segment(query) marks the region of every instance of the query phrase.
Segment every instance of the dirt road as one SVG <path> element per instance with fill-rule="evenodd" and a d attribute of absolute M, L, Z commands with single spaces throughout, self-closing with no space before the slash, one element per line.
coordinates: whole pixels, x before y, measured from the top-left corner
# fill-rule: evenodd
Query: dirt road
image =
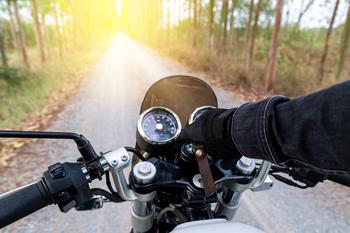
<path fill-rule="evenodd" d="M 71 98 L 67 104 L 48 129 L 53 130 L 73 131 L 83 133 L 91 142 L 97 151 L 104 151 L 124 145 L 134 145 L 135 126 L 138 117 L 139 107 L 146 90 L 153 82 L 164 76 L 176 74 L 191 74 L 182 67 L 157 55 L 153 51 L 127 39 L 122 36 L 118 36 L 97 65 L 83 81 L 76 95 Z M 322 184 L 311 190 L 300 190 L 276 182 L 272 190 L 260 193 L 247 192 L 244 197 L 236 220 L 251 224 L 270 232 L 350 232 L 350 189 L 329 183 Z M 113 204 L 107 203 L 103 209 L 90 212 L 79 212 L 72 210 L 66 214 L 62 214 L 55 205 L 46 208 L 6 228 L 3 232 L 130 232 L 129 203 Z M 11 188 L 28 183 L 38 178 L 48 165 L 58 161 L 74 161 L 78 155 L 74 146 L 71 142 L 55 141 L 46 141 L 32 144 L 23 148 L 21 154 L 12 161 L 11 168 L 0 175 L 1 182 L 0 191 L 3 192 Z M 237 105 L 243 102 L 230 93 L 220 89 L 215 89 L 222 107 Z"/>

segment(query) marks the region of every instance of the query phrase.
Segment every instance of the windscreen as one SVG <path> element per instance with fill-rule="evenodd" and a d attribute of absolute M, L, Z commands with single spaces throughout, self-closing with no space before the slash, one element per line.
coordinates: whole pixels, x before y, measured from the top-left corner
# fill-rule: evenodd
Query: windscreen
<path fill-rule="evenodd" d="M 217 107 L 218 105 L 217 99 L 215 94 L 211 87 L 205 82 L 197 78 L 190 76 L 186 76 L 181 75 L 177 76 L 172 76 L 164 78 L 158 81 L 151 86 L 147 92 L 145 96 L 141 107 L 140 112 L 141 113 L 150 108 L 156 106 L 161 106 L 166 107 L 174 111 L 179 117 L 181 121 L 182 126 L 185 126 L 191 113 L 197 108 L 203 106 L 210 106 Z"/>

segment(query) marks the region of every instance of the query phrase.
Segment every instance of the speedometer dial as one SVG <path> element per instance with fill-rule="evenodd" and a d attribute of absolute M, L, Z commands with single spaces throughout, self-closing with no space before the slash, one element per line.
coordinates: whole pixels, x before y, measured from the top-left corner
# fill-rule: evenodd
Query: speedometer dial
<path fill-rule="evenodd" d="M 174 112 L 169 109 L 162 107 L 154 107 L 147 110 L 141 114 L 138 124 L 138 130 L 143 139 L 149 143 L 154 144 L 165 144 L 170 142 L 177 138 L 180 133 L 181 129 L 181 125 L 180 121 L 178 117 Z"/>

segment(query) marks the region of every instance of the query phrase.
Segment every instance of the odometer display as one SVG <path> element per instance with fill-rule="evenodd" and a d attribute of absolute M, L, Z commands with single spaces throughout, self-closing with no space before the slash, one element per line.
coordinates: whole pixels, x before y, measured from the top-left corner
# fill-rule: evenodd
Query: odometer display
<path fill-rule="evenodd" d="M 161 107 L 154 107 L 144 112 L 141 116 L 139 120 L 138 129 L 140 134 L 144 139 L 150 143 L 155 144 L 164 144 L 168 142 L 173 141 L 179 135 L 181 128 L 181 124 L 177 115 L 169 109 Z"/>

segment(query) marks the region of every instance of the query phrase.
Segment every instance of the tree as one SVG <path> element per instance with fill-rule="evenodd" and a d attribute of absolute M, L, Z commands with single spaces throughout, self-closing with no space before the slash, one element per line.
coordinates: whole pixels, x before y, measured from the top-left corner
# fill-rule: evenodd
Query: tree
<path fill-rule="evenodd" d="M 340 51 L 339 60 L 338 62 L 336 75 L 335 77 L 338 81 L 343 71 L 345 60 L 346 55 L 348 47 L 350 34 L 350 4 L 349 4 L 346 21 L 344 27 L 342 34 L 342 38 L 340 47 Z"/>
<path fill-rule="evenodd" d="M 221 25 L 220 25 L 222 28 L 222 44 L 221 48 L 224 52 L 226 49 L 227 34 L 228 16 L 228 0 L 223 0 L 222 13 Z"/>
<path fill-rule="evenodd" d="M 4 37 L 5 32 L 4 31 L 3 25 L 1 22 L 0 27 L 0 50 L 2 63 L 2 67 L 6 69 L 8 68 L 8 62 L 6 54 L 6 50 L 4 40 L 5 35 Z"/>
<path fill-rule="evenodd" d="M 283 7 L 284 3 L 284 0 L 278 0 L 277 3 L 275 15 L 275 22 L 272 36 L 270 49 L 269 52 L 269 56 L 267 62 L 265 74 L 265 87 L 268 92 L 269 92 L 273 91 L 274 87 L 274 82 L 276 78 L 276 65 L 277 53 L 279 37 L 280 28 L 281 24 Z"/>
<path fill-rule="evenodd" d="M 197 0 L 193 0 L 193 12 L 194 10 L 193 19 L 193 47 L 197 46 L 196 45 L 197 35 Z"/>
<path fill-rule="evenodd" d="M 234 14 L 236 6 L 236 4 L 237 0 L 232 0 L 231 7 L 230 23 L 230 30 L 233 31 L 234 31 L 234 27 L 235 19 Z"/>
<path fill-rule="evenodd" d="M 210 0 L 209 5 L 209 50 L 211 51 L 212 48 L 214 44 L 214 33 L 213 35 L 214 27 L 214 8 L 215 2 L 214 0 Z"/>
<path fill-rule="evenodd" d="M 22 59 L 23 62 L 26 67 L 27 68 L 29 69 L 30 68 L 30 64 L 28 58 L 25 42 L 25 36 L 21 27 L 21 21 L 19 11 L 18 2 L 19 1 L 15 0 L 12 2 L 14 3 L 15 15 L 17 27 L 16 30 L 16 34 L 17 34 L 19 39 L 19 43 Z"/>
<path fill-rule="evenodd" d="M 251 64 L 254 59 L 254 53 L 255 41 L 255 37 L 257 33 L 258 29 L 258 24 L 260 13 L 261 8 L 261 4 L 262 0 L 258 0 L 258 2 L 256 8 L 254 22 L 252 32 L 252 34 L 250 38 L 251 40 L 249 44 L 249 52 L 247 64 L 249 70 L 249 68 Z"/>
<path fill-rule="evenodd" d="M 12 11 L 11 6 L 11 0 L 7 0 L 7 6 L 9 18 L 10 19 L 9 22 L 11 34 L 13 43 L 13 47 L 18 50 L 18 54 L 21 54 L 21 52 L 18 37 L 16 35 L 16 27 Z"/>
<path fill-rule="evenodd" d="M 52 9 L 54 17 L 55 23 L 55 31 L 58 50 L 59 57 L 62 58 L 63 54 L 63 49 L 61 36 L 60 29 L 59 21 L 58 16 L 58 7 L 57 3 L 52 3 Z"/>
<path fill-rule="evenodd" d="M 249 56 L 248 52 L 249 46 L 251 39 L 250 40 L 252 29 L 251 24 L 253 15 L 254 5 L 254 0 L 251 0 L 250 2 L 249 9 L 248 20 L 246 24 L 245 37 L 244 41 L 243 54 L 243 66 L 246 72 L 248 72 L 249 66 L 249 60 L 248 56 Z"/>
<path fill-rule="evenodd" d="M 47 30 L 46 21 L 46 15 L 47 13 L 43 10 L 42 9 L 40 16 L 42 32 L 43 32 L 44 44 L 45 52 L 47 60 L 48 59 L 50 59 L 51 55 L 51 48 L 49 40 L 49 35 Z"/>
<path fill-rule="evenodd" d="M 326 60 L 328 53 L 330 41 L 330 37 L 332 32 L 333 26 L 337 12 L 339 4 L 339 0 L 336 0 L 336 1 L 332 15 L 329 26 L 327 31 L 323 53 L 321 59 L 320 65 L 317 77 L 318 83 L 321 84 L 323 79 L 324 73 L 324 68 Z"/>
<path fill-rule="evenodd" d="M 40 58 L 41 62 L 45 62 L 46 61 L 46 57 L 44 43 L 43 35 L 41 27 L 39 20 L 39 14 L 38 10 L 37 1 L 35 0 L 31 0 L 30 2 L 31 4 L 33 21 L 37 39 L 38 40 L 38 44 L 37 45 L 39 49 L 40 53 Z"/>
<path fill-rule="evenodd" d="M 304 4 L 304 0 L 302 0 L 301 3 L 301 10 L 299 14 L 298 19 L 289 38 L 288 41 L 288 43 L 290 43 L 294 37 L 294 36 L 300 25 L 303 15 L 310 9 L 314 2 L 314 0 L 310 0 L 306 6 L 307 7 L 303 8 Z"/>

